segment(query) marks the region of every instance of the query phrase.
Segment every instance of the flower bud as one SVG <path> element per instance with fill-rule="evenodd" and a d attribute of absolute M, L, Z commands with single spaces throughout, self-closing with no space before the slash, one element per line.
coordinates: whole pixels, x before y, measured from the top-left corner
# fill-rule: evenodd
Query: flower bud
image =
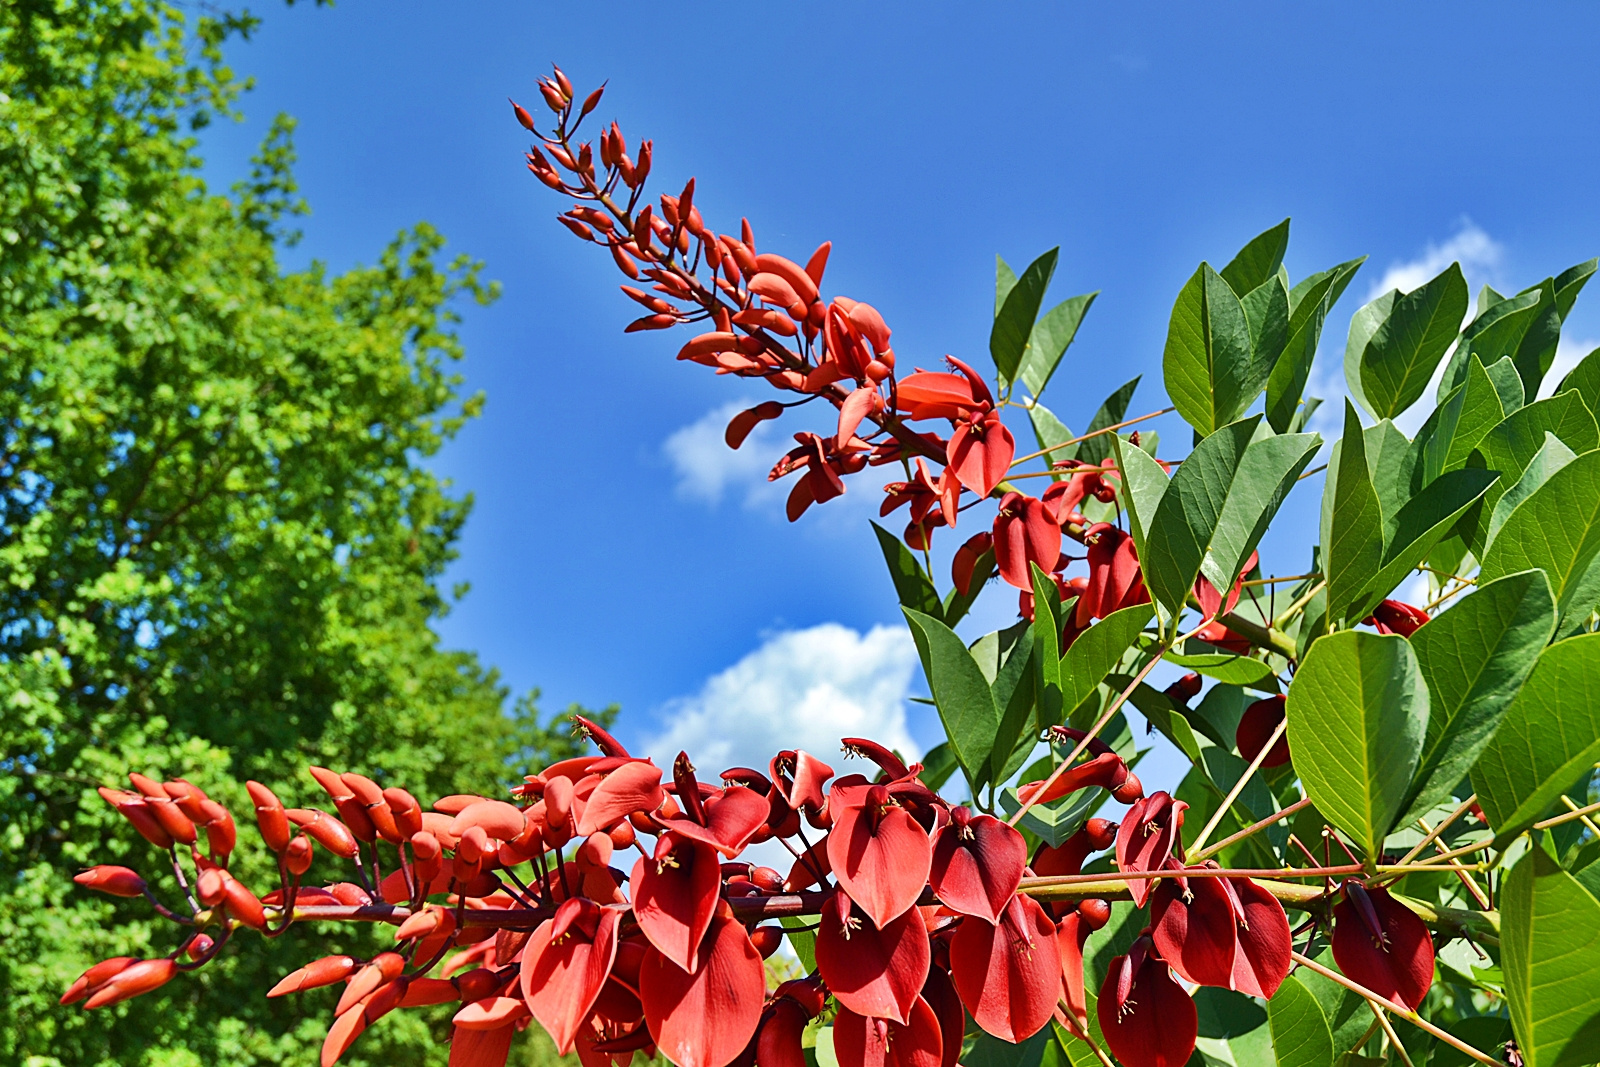
<path fill-rule="evenodd" d="M 311 867 L 314 857 L 314 849 L 310 840 L 302 833 L 292 839 L 283 856 L 286 869 L 296 878 L 303 876 Z"/>
<path fill-rule="evenodd" d="M 112 895 L 122 897 L 138 897 L 145 891 L 146 883 L 137 873 L 123 866 L 101 865 L 89 869 L 76 875 L 73 879 L 75 883 Z"/>

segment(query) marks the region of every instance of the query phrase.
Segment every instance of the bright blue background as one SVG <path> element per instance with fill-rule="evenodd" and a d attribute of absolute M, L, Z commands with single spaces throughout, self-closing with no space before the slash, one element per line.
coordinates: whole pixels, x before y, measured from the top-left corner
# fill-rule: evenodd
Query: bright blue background
<path fill-rule="evenodd" d="M 1364 253 L 1372 256 L 1328 326 L 1323 358 L 1339 357 L 1348 318 L 1384 271 L 1475 224 L 1504 249 L 1476 278 L 1519 288 L 1600 251 L 1595 53 L 1600 10 L 1592 5 L 1389 4 L 611 5 L 345 1 L 333 9 L 270 9 L 256 40 L 229 53 L 238 71 L 259 78 L 244 124 L 207 132 L 208 176 L 221 187 L 240 174 L 275 111 L 299 118 L 297 175 L 314 211 L 287 262 L 369 263 L 398 228 L 428 219 L 505 285 L 496 307 L 464 307 L 468 386 L 488 392 L 488 409 L 436 463 L 477 501 L 453 577 L 474 587 L 442 627 L 448 644 L 476 649 L 517 687 L 543 686 L 546 705 L 622 703 L 626 731 L 651 730 L 654 712 L 758 646 L 765 634 L 834 620 L 859 630 L 900 621 L 879 555 L 861 520 L 784 523 L 776 508 L 683 499 L 661 446 L 667 436 L 729 400 L 774 394 L 672 360 L 681 335 L 620 333 L 635 312 L 606 253 L 575 241 L 553 221 L 565 204 L 522 169 L 523 136 L 504 100 L 512 94 L 542 115 L 534 80 L 559 60 L 582 91 L 610 78 L 599 118 L 619 118 L 630 145 L 653 136 L 658 194 L 698 175 L 697 204 L 713 226 L 734 231 L 747 214 L 762 248 L 803 260 L 823 238 L 835 241 L 825 290 L 873 302 L 891 323 L 901 364 L 932 366 L 947 352 L 986 362 L 995 252 L 1019 268 L 1051 244 L 1063 249 L 1052 297 L 1104 289 L 1046 399 L 1075 428 L 1128 376 L 1146 373 L 1134 412 L 1164 405 L 1158 365 L 1172 298 L 1202 258 L 1221 265 L 1247 238 L 1289 214 L 1295 218 L 1287 263 L 1294 278 Z M 1314 524 L 1316 483 L 1308 482 L 1275 528 L 1265 565 L 1293 574 Z M 1600 337 L 1600 299 L 1589 293 L 1568 322 L 1569 335 Z M 1002 625 L 1013 613 L 1009 591 L 994 592 L 981 621 Z M 871 474 L 854 480 L 851 492 L 878 498 Z"/>

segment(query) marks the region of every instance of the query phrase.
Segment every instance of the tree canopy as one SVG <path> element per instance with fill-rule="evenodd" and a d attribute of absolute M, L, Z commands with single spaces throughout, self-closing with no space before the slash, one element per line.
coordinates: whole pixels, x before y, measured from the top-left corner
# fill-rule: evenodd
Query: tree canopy
<path fill-rule="evenodd" d="M 186 16 L 175 6 L 144 1 L 64 3 L 23 0 L 0 7 L 0 701 L 0 1060 L 45 1065 L 301 1062 L 322 1036 L 304 1006 L 259 998 L 260 981 L 292 967 L 266 942 L 207 972 L 205 996 L 177 989 L 154 1011 L 69 1015 L 54 1006 L 60 989 L 93 958 L 138 949 L 151 930 L 142 917 L 71 891 L 70 873 L 137 840 L 94 794 L 133 766 L 154 775 L 199 775 L 237 801 L 247 777 L 276 785 L 295 763 L 353 762 L 441 793 L 492 788 L 532 757 L 560 757 L 571 741 L 540 722 L 530 694 L 505 715 L 506 687 L 473 654 L 443 650 L 431 626 L 449 607 L 439 584 L 470 507 L 425 462 L 478 411 L 482 397 L 461 394 L 456 308 L 496 295 L 470 259 L 442 260 L 443 238 L 424 223 L 402 233 L 367 267 L 283 272 L 275 254 L 297 212 L 290 119 L 276 120 L 248 178 L 223 197 L 201 181 L 195 133 L 211 120 L 231 118 L 244 83 L 223 63 L 222 44 L 253 29 L 248 15 Z M 361 1052 L 374 1063 L 442 1061 L 422 1023 L 407 1022 Z"/>

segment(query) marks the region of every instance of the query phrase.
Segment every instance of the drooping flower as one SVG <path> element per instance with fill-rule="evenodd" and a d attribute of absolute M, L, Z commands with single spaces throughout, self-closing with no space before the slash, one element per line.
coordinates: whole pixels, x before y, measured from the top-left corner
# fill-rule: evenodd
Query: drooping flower
<path fill-rule="evenodd" d="M 950 944 L 951 977 L 964 1006 L 983 1030 L 1008 1042 L 1021 1043 L 1048 1024 L 1060 997 L 1062 977 L 1055 925 L 1033 898 L 1019 894 L 1013 896 L 996 925 L 970 915 L 962 920 Z"/>
<path fill-rule="evenodd" d="M 1384 599 L 1364 622 L 1376 627 L 1380 634 L 1397 634 L 1408 638 L 1431 619 L 1425 610 L 1397 600 Z"/>
<path fill-rule="evenodd" d="M 990 815 L 974 815 L 964 805 L 951 809 L 949 822 L 937 831 L 933 840 L 933 854 L 929 883 L 938 899 L 952 910 L 995 923 L 1015 892 L 1024 872 L 1027 858 L 1026 842 L 1018 831 Z"/>
<path fill-rule="evenodd" d="M 1204 617 L 1208 620 L 1215 619 L 1218 615 L 1231 613 L 1236 606 L 1242 593 L 1242 584 L 1246 576 L 1255 569 L 1258 563 L 1258 553 L 1252 550 L 1225 598 L 1219 593 L 1208 578 L 1202 573 L 1197 577 L 1193 590 L 1195 597 L 1199 601 Z"/>
<path fill-rule="evenodd" d="M 856 1013 L 905 1023 L 928 972 L 931 952 L 927 930 L 918 912 L 908 910 L 879 927 L 841 889 L 825 902 L 817 931 L 816 958 L 819 973 L 838 1002 Z"/>
<path fill-rule="evenodd" d="M 933 1010 L 919 995 L 914 1000 L 905 1023 L 860 1015 L 842 1007 L 833 1025 L 834 1048 L 840 1067 L 941 1067 L 944 1049 L 939 1021 Z"/>
<path fill-rule="evenodd" d="M 1084 541 L 1088 547 L 1087 560 L 1090 571 L 1088 585 L 1077 601 L 1075 620 L 1079 627 L 1085 627 L 1093 618 L 1103 618 L 1122 608 L 1149 602 L 1149 596 L 1144 585 L 1133 539 L 1129 534 L 1108 523 L 1096 523 L 1085 530 Z"/>
<path fill-rule="evenodd" d="M 1424 922 L 1381 887 L 1368 887 L 1353 879 L 1344 882 L 1343 897 L 1334 907 L 1334 927 L 1330 945 L 1339 968 L 1351 979 L 1385 997 L 1392 998 L 1415 1010 L 1422 1003 L 1432 983 L 1435 952 L 1429 931 Z"/>
<path fill-rule="evenodd" d="M 1198 1032 L 1198 1015 L 1194 1002 L 1172 976 L 1168 965 L 1158 956 L 1149 936 L 1140 936 L 1126 955 L 1113 958 L 1097 1002 L 1097 1014 L 1101 1029 L 1113 1054 L 1126 1067 L 1183 1067 L 1193 1053 Z"/>
<path fill-rule="evenodd" d="M 1007 583 L 1024 590 L 1032 590 L 1031 562 L 1047 572 L 1053 571 L 1060 556 L 1061 530 L 1040 500 L 1012 491 L 1003 497 L 993 526 L 993 546 L 1000 575 Z"/>
<path fill-rule="evenodd" d="M 698 949 L 715 913 L 721 879 L 718 855 L 710 845 L 668 832 L 659 837 L 653 857 L 637 860 L 632 871 L 633 911 L 643 932 L 656 949 L 684 970 L 692 972 L 696 966 Z"/>
<path fill-rule="evenodd" d="M 582 897 L 564 901 L 554 916 L 534 930 L 524 949 L 520 973 L 522 999 L 555 1041 L 559 1055 L 571 1053 L 580 1028 L 609 976 L 616 953 L 620 909 L 602 907 Z"/>
<path fill-rule="evenodd" d="M 651 1035 L 662 1053 L 680 1067 L 724 1067 L 749 1045 L 760 1020 L 764 999 L 765 977 L 762 959 L 726 902 L 720 902 L 707 933 L 700 943 L 693 973 L 683 969 L 653 946 L 646 953 L 639 977 L 639 996 Z"/>
<path fill-rule="evenodd" d="M 1271 998 L 1291 967 L 1291 933 L 1281 904 L 1268 891 L 1246 878 L 1190 877 L 1177 870 L 1173 879 L 1164 879 L 1152 894 L 1152 939 L 1161 955 L 1182 978 L 1193 983 L 1233 989 L 1255 996 Z"/>
<path fill-rule="evenodd" d="M 1286 698 L 1282 695 L 1275 695 L 1252 703 L 1243 714 L 1236 729 L 1236 743 L 1240 756 L 1247 761 L 1253 761 L 1265 746 L 1285 717 Z M 1260 765 L 1267 768 L 1277 767 L 1289 762 L 1291 755 L 1286 733 L 1279 736 Z"/>
<path fill-rule="evenodd" d="M 1117 866 L 1123 873 L 1160 871 L 1175 854 L 1181 859 L 1183 853 L 1181 830 L 1187 803 L 1174 798 L 1164 790 L 1133 803 L 1120 824 L 1116 842 Z M 1136 906 L 1143 907 L 1151 892 L 1151 879 L 1139 879 L 1128 882 L 1129 890 Z"/>
<path fill-rule="evenodd" d="M 883 785 L 872 785 L 860 791 L 858 800 L 834 807 L 844 789 L 836 784 L 828 807 L 835 823 L 826 841 L 831 868 L 841 886 L 880 929 L 912 907 L 927 881 L 933 855 L 929 836 Z"/>

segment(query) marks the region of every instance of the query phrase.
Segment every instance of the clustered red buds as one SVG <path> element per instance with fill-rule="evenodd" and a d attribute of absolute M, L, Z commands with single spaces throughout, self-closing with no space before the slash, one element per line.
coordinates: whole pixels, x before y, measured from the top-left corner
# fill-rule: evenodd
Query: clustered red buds
<path fill-rule="evenodd" d="M 1036 901 L 1029 888 L 1078 875 L 1091 854 L 1111 849 L 1136 906 L 1150 906 L 1151 925 L 1111 967 L 1097 1003 L 1101 1031 L 1125 1067 L 1183 1063 L 1195 1044 L 1195 1008 L 1174 977 L 1270 998 L 1290 970 L 1292 938 L 1282 905 L 1264 886 L 1209 863 L 1185 864 L 1182 831 L 1186 804 L 1163 791 L 1147 796 L 1114 749 L 1088 737 L 1082 762 L 1019 790 L 1025 801 L 1041 804 L 1083 788 L 1100 788 L 1130 807 L 1119 823 L 1094 817 L 1058 846 L 1041 845 L 1030 858 L 1022 834 L 996 817 L 947 802 L 921 780 L 922 767 L 867 738 L 844 738 L 845 752 L 876 764 L 874 772 L 842 775 L 805 751 L 778 752 L 765 769 L 731 768 L 709 785 L 681 752 L 667 776 L 587 719 L 573 719 L 601 754 L 565 760 L 526 777 L 509 801 L 474 795 L 444 796 L 425 811 L 410 793 L 355 774 L 309 769 L 338 813 L 287 807 L 262 783 L 247 783 L 263 841 L 279 857 L 280 887 L 259 897 L 227 869 L 232 837 L 201 846 L 189 810 L 208 828 L 233 821 L 196 787 L 131 776 L 139 794 L 103 791 L 140 833 L 178 857 L 187 844 L 198 906 L 185 918 L 162 907 L 140 873 L 121 866 L 92 867 L 75 880 L 116 896 L 148 896 L 162 914 L 184 924 L 187 937 L 164 959 L 113 958 L 91 967 L 61 999 L 96 1009 L 149 991 L 213 958 L 239 925 L 276 937 L 296 919 L 381 918 L 396 923 L 396 949 L 368 958 L 325 956 L 287 975 L 267 995 L 275 997 L 343 983 L 321 1059 L 329 1067 L 378 1019 L 395 1009 L 457 1002 L 451 1060 L 500 1067 L 515 1031 L 536 1019 L 561 1051 L 595 1065 L 658 1052 L 682 1067 L 793 1067 L 804 1062 L 801 1032 L 832 1003 L 835 1047 L 842 1066 L 952 1063 L 970 1020 L 999 1039 L 1020 1043 L 1056 1019 L 1071 1033 L 1089 1040 L 1084 947 L 1111 915 L 1107 899 Z M 1380 888 L 1349 881 L 1334 909 L 1333 953 L 1344 971 L 1378 993 L 1415 1005 L 1432 981 L 1432 947 L 1425 925 Z M 768 991 L 763 963 L 785 936 L 773 916 L 817 913 L 814 972 Z M 303 885 L 317 846 L 352 864 L 356 881 Z M 787 874 L 740 859 L 749 846 L 783 839 L 796 858 Z M 1050 740 L 1086 741 L 1083 731 L 1056 727 Z M 378 854 L 390 848 L 398 863 L 382 876 Z M 630 871 L 618 851 L 637 850 Z"/>

